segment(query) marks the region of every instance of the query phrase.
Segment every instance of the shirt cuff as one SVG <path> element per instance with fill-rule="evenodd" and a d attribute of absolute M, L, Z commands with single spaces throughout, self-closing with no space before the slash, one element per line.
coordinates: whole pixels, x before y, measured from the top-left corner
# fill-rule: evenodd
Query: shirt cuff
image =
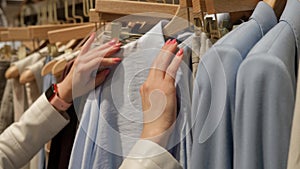
<path fill-rule="evenodd" d="M 165 149 L 159 145 L 151 141 L 147 140 L 139 140 L 134 146 L 127 157 L 126 158 L 123 162 L 121 167 L 119 168 L 131 168 L 131 166 L 139 166 L 142 168 L 150 169 L 151 168 L 172 169 L 180 169 L 182 168 L 177 160 Z"/>

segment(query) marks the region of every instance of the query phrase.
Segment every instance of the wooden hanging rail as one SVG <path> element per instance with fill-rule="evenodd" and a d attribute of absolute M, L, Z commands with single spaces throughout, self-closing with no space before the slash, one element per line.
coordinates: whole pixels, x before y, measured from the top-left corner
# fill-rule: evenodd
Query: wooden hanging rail
<path fill-rule="evenodd" d="M 209 14 L 222 13 L 229 12 L 236 12 L 253 10 L 259 1 L 260 0 L 205 0 L 205 2 L 204 4 L 204 0 L 193 0 L 193 9 L 194 13 L 202 9 L 203 11 L 201 12 L 206 12 Z"/>
<path fill-rule="evenodd" d="M 103 13 L 109 13 L 127 15 L 150 12 L 163 13 L 173 15 L 175 15 L 178 9 L 179 5 L 168 4 L 158 3 L 142 2 L 128 1 L 108 0 L 97 0 L 96 2 L 96 6 L 95 10 L 98 12 Z"/>
<path fill-rule="evenodd" d="M 89 24 L 85 25 L 79 26 L 67 28 L 56 30 L 50 31 L 48 32 L 48 36 L 50 43 L 63 42 L 65 42 L 74 39 L 80 39 L 86 37 L 95 27 L 95 25 L 93 24 Z"/>
<path fill-rule="evenodd" d="M 40 39 L 40 40 L 44 39 L 48 39 L 48 32 L 50 31 L 57 30 L 65 28 L 78 26 L 85 25 L 87 25 L 84 23 L 79 23 L 75 24 L 60 24 L 48 25 L 44 25 L 30 26 L 28 27 L 30 31 L 31 35 L 32 38 L 35 39 Z"/>
<path fill-rule="evenodd" d="M 1 31 L 0 34 L 0 41 L 10 41 L 13 39 L 10 39 L 9 34 L 9 32 L 7 31 Z"/>
<path fill-rule="evenodd" d="M 28 28 L 29 27 L 11 27 L 13 28 L 8 28 L 8 35 L 11 40 L 21 40 L 19 41 L 26 40 L 32 40 L 31 34 Z"/>

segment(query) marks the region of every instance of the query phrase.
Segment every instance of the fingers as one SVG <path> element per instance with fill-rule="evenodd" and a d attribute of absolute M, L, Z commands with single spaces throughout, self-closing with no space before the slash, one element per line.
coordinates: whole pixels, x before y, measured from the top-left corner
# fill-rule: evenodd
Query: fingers
<path fill-rule="evenodd" d="M 165 79 L 173 81 L 175 81 L 176 74 L 179 68 L 181 62 L 183 58 L 183 49 L 180 49 L 177 53 L 176 55 L 168 67 L 166 72 Z"/>
<path fill-rule="evenodd" d="M 80 59 L 84 62 L 88 62 L 91 61 L 100 57 L 102 58 L 104 57 L 108 57 L 117 52 L 118 52 L 121 46 L 121 43 L 118 43 L 112 46 L 109 46 L 105 48 L 97 48 L 90 51 L 83 57 Z"/>
<path fill-rule="evenodd" d="M 162 48 L 159 54 L 154 61 L 153 66 L 152 64 L 152 68 L 150 71 L 149 76 L 153 76 L 152 75 L 159 78 L 164 78 L 165 72 L 167 68 L 170 63 L 175 52 L 177 47 L 177 44 L 176 39 L 172 39 L 174 40 L 168 40 Z"/>
<path fill-rule="evenodd" d="M 100 70 L 117 64 L 121 62 L 123 60 L 120 58 L 98 58 L 98 61 L 90 62 L 86 64 L 83 65 L 85 66 L 80 69 L 84 72 L 85 72 L 87 78 L 88 77 L 96 77 L 99 73 Z"/>
<path fill-rule="evenodd" d="M 121 46 L 121 43 L 118 42 L 120 41 L 116 38 L 115 38 L 110 41 L 100 46 L 96 47 L 90 51 L 91 53 L 95 52 L 99 51 L 98 52 L 113 46 L 115 45 L 116 46 Z"/>
<path fill-rule="evenodd" d="M 95 34 L 97 33 L 93 32 L 90 36 L 89 38 L 85 43 L 82 48 L 79 56 L 83 55 L 88 52 L 91 46 L 91 45 L 93 42 L 95 38 Z"/>
<path fill-rule="evenodd" d="M 106 69 L 97 74 L 95 81 L 95 87 L 97 87 L 102 84 L 110 72 L 110 70 L 108 69 Z"/>

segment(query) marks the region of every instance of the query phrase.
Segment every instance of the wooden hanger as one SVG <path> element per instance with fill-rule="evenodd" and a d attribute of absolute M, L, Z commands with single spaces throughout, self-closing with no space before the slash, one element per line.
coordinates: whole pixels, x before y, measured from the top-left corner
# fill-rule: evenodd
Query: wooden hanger
<path fill-rule="evenodd" d="M 55 64 L 60 60 L 63 60 L 59 58 L 64 58 L 66 56 L 72 54 L 69 52 L 64 54 L 63 54 L 57 58 L 54 59 L 49 62 L 43 67 L 41 71 L 41 75 L 44 76 L 50 73 L 51 73 L 52 70 Z M 70 49 L 69 48 L 74 46 L 74 43 L 77 43 L 77 40 L 72 39 L 74 40 L 69 41 L 65 46 L 66 49 Z"/>
<path fill-rule="evenodd" d="M 78 23 L 76 24 L 55 24 L 45 25 L 29 26 L 28 28 L 31 34 L 31 38 L 33 39 L 37 39 L 41 40 L 44 39 L 48 39 L 48 33 L 49 31 L 58 30 L 71 27 L 86 25 L 83 23 Z"/>
<path fill-rule="evenodd" d="M 278 19 L 280 17 L 286 5 L 287 0 L 264 0 L 264 2 L 265 2 L 273 8 L 275 13 Z"/>
<path fill-rule="evenodd" d="M 171 19 L 176 13 L 178 9 L 179 5 L 173 4 L 167 4 L 159 3 L 130 1 L 112 0 L 96 0 L 95 10 L 99 13 L 101 20 L 108 21 L 113 21 L 123 16 L 128 15 L 140 15 L 145 16 L 150 15 L 146 13 L 158 13 L 161 15 L 156 15 L 156 17 L 160 17 L 162 19 Z"/>
<path fill-rule="evenodd" d="M 79 50 L 75 52 L 62 59 L 55 63 L 52 69 L 52 73 L 55 77 L 59 77 L 62 73 L 66 66 L 68 62 L 69 61 L 73 59 L 78 55 L 80 51 Z"/>
<path fill-rule="evenodd" d="M 69 41 L 73 39 L 79 39 L 83 38 L 88 34 L 94 29 L 94 24 L 86 24 L 84 25 L 73 27 L 62 29 L 51 31 L 48 32 L 48 36 L 50 43 L 60 42 L 64 42 Z"/>
<path fill-rule="evenodd" d="M 22 40 L 30 40 L 31 38 L 30 33 L 28 28 L 24 27 L 19 27 L 21 28 L 8 28 L 8 31 L 2 31 L 1 34 L 1 40 L 5 41 Z M 19 72 L 17 67 L 15 66 L 11 66 L 6 70 L 5 75 L 6 79 L 17 78 L 19 76 Z"/>
<path fill-rule="evenodd" d="M 20 84 L 25 84 L 29 82 L 31 82 L 35 80 L 35 77 L 32 71 L 28 69 L 24 71 L 20 76 L 19 80 Z"/>
<path fill-rule="evenodd" d="M 183 30 L 189 27 L 190 25 L 190 21 L 193 19 L 190 7 L 192 7 L 191 1 L 183 0 L 179 0 L 179 5 L 177 11 L 175 15 L 169 23 L 164 27 L 163 31 L 165 36 L 171 36 L 182 30 Z"/>

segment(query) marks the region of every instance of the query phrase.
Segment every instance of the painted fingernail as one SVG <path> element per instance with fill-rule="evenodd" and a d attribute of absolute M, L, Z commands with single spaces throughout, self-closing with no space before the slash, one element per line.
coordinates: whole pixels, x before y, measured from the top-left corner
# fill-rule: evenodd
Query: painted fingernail
<path fill-rule="evenodd" d="M 176 39 L 173 39 L 171 42 L 171 44 L 175 44 L 177 42 Z"/>
<path fill-rule="evenodd" d="M 114 45 L 117 41 L 117 39 L 115 38 L 111 40 L 108 44 L 110 45 Z"/>
<path fill-rule="evenodd" d="M 123 44 L 119 42 L 120 43 L 117 43 L 113 46 L 118 47 L 119 47 Z"/>
<path fill-rule="evenodd" d="M 118 63 L 122 61 L 122 59 L 120 58 L 112 58 L 115 63 Z"/>
<path fill-rule="evenodd" d="M 183 55 L 183 49 L 182 48 L 177 52 L 177 56 L 179 56 Z"/>
<path fill-rule="evenodd" d="M 168 39 L 165 44 L 169 44 L 171 41 L 171 39 Z"/>

